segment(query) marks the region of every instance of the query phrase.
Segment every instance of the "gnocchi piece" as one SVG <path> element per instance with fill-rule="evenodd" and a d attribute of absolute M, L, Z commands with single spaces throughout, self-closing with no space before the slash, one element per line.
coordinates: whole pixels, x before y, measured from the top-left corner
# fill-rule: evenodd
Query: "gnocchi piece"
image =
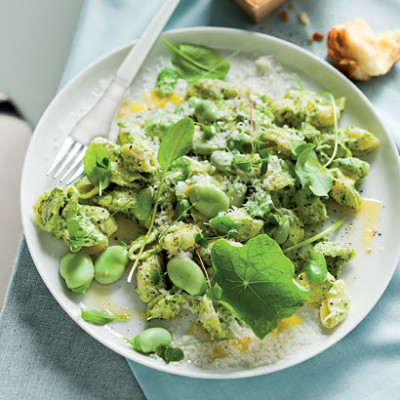
<path fill-rule="evenodd" d="M 164 288 L 165 284 L 162 277 L 161 262 L 161 258 L 157 256 L 153 256 L 145 259 L 138 267 L 137 274 L 136 273 L 137 280 L 137 284 L 136 291 L 139 297 L 143 302 L 147 303 L 151 301 L 155 298 L 160 295 L 160 288 Z"/>
<path fill-rule="evenodd" d="M 348 314 L 351 300 L 350 296 L 345 283 L 342 279 L 333 282 L 332 285 L 328 291 L 326 298 L 322 302 L 320 308 L 320 317 L 322 325 L 328 328 L 333 328 L 345 319 Z"/>
<path fill-rule="evenodd" d="M 183 251 L 193 251 L 197 245 L 195 242 L 194 237 L 195 234 L 200 233 L 200 229 L 196 226 L 191 225 L 183 222 L 179 222 L 168 229 L 165 235 L 161 241 L 161 247 L 165 250 L 167 250 L 170 256 L 175 255 Z"/>

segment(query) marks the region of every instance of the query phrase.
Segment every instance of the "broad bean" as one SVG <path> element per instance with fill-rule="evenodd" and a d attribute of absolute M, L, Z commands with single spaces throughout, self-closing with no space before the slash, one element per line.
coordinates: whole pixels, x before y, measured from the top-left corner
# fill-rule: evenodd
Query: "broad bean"
<path fill-rule="evenodd" d="M 206 124 L 213 123 L 217 121 L 218 116 L 218 112 L 217 107 L 213 101 L 208 100 L 204 100 L 200 102 L 195 106 L 194 114 L 197 119 L 198 122 Z"/>
<path fill-rule="evenodd" d="M 234 172 L 234 170 L 232 166 L 233 158 L 233 154 L 229 152 L 225 151 L 216 151 L 214 152 L 213 152 L 210 158 L 212 164 L 219 170 L 225 172 Z"/>
<path fill-rule="evenodd" d="M 174 114 L 165 113 L 163 114 L 159 114 L 147 120 L 144 129 L 146 135 L 152 137 L 157 137 L 155 136 L 162 137 L 166 133 L 169 127 L 173 125 L 182 118 L 180 115 Z"/>
<path fill-rule="evenodd" d="M 216 217 L 218 213 L 224 211 L 228 211 L 229 207 L 229 199 L 224 192 L 215 186 L 211 184 L 205 184 L 197 183 L 190 188 L 189 197 L 190 202 L 192 203 L 194 208 L 206 217 L 211 218 Z"/>
<path fill-rule="evenodd" d="M 309 279 L 313 282 L 318 283 L 324 281 L 327 277 L 328 270 L 326 261 L 324 255 L 315 251 L 311 250 L 310 252 L 310 256 L 309 260 L 306 265 L 306 272 Z"/>
<path fill-rule="evenodd" d="M 118 280 L 123 274 L 125 270 L 126 265 L 128 261 L 128 251 L 125 247 L 121 246 L 110 246 L 100 254 L 98 258 L 95 263 L 95 280 L 102 284 L 109 284 L 114 282 Z"/>
<path fill-rule="evenodd" d="M 166 97 L 172 95 L 175 89 L 178 79 L 178 73 L 174 70 L 170 68 L 163 68 L 158 75 L 156 83 L 156 89 L 158 96 L 162 97 Z"/>
<path fill-rule="evenodd" d="M 204 293 L 206 286 L 206 282 L 205 277 L 199 265 L 195 263 L 195 262 L 188 258 L 178 256 L 173 258 L 168 262 L 167 267 L 167 272 L 170 279 L 175 286 L 184 290 L 192 295 L 201 295 Z"/>
<path fill-rule="evenodd" d="M 210 225 L 214 228 L 218 235 L 227 235 L 229 231 L 230 231 L 237 228 L 237 225 L 230 217 L 226 216 L 216 216 L 218 217 L 214 217 L 210 222 Z"/>
<path fill-rule="evenodd" d="M 288 237 L 290 228 L 290 222 L 288 218 L 284 217 L 283 216 L 279 222 L 279 225 L 273 235 L 273 237 L 277 243 L 281 245 L 281 244 L 285 243 Z"/>
<path fill-rule="evenodd" d="M 237 150 L 241 153 L 247 154 L 252 152 L 251 137 L 247 134 L 242 132 L 239 132 L 239 133 L 231 136 L 228 140 L 227 144 L 230 150 Z"/>
<path fill-rule="evenodd" d="M 157 327 L 153 327 L 145 330 L 135 337 L 131 343 L 133 348 L 137 351 L 144 353 L 154 353 L 159 346 L 169 346 L 172 340 L 171 335 L 166 329 Z"/>
<path fill-rule="evenodd" d="M 82 253 L 68 253 L 61 259 L 60 266 L 60 275 L 64 278 L 66 285 L 72 292 L 77 293 L 86 293 L 86 291 L 90 285 L 93 279 L 94 271 L 94 266 L 92 261 L 89 255 Z"/>
<path fill-rule="evenodd" d="M 210 155 L 212 154 L 216 151 L 221 150 L 221 146 L 217 144 L 213 143 L 209 141 L 201 142 L 203 141 L 195 141 L 193 144 L 193 152 L 198 155 Z"/>

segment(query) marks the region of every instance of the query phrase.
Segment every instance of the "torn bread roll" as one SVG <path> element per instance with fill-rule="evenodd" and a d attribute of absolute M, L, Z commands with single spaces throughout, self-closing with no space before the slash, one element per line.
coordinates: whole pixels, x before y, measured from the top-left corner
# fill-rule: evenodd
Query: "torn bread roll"
<path fill-rule="evenodd" d="M 386 74 L 396 62 L 400 60 L 400 30 L 394 31 L 389 31 L 376 36 L 365 20 L 359 18 L 334 26 L 328 35 L 328 53 L 330 62 L 353 80 L 364 81 L 370 80 L 372 76 L 377 76 Z"/>

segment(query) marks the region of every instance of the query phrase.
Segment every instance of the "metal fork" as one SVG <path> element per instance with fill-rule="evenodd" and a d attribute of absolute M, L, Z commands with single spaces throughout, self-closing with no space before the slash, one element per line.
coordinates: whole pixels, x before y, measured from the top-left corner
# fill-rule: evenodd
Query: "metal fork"
<path fill-rule="evenodd" d="M 62 177 L 58 180 L 61 182 L 68 178 L 65 183 L 68 184 L 73 182 L 83 174 L 84 170 L 82 162 L 84 158 L 88 145 L 93 138 L 101 136 L 107 137 L 110 131 L 110 127 L 115 113 L 123 96 L 154 44 L 172 14 L 181 0 L 165 0 L 164 2 L 140 38 L 132 48 L 126 57 L 104 93 L 95 104 L 74 126 L 62 145 L 47 173 L 49 175 L 55 172 L 53 178 Z"/>

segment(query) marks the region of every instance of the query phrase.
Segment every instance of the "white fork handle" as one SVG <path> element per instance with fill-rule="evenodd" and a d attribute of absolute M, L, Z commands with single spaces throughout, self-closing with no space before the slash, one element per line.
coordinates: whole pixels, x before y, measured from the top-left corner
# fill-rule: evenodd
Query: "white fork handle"
<path fill-rule="evenodd" d="M 71 137 L 81 144 L 88 144 L 94 137 L 101 136 L 107 137 L 109 132 L 113 117 L 126 90 L 128 88 L 163 29 L 180 1 L 181 0 L 164 0 L 164 2 L 140 38 L 132 48 L 119 68 L 117 72 L 104 93 L 90 111 L 82 118 L 78 122 L 71 131 Z"/>
<path fill-rule="evenodd" d="M 132 50 L 128 54 L 116 73 L 117 80 L 125 81 L 128 87 L 136 75 L 140 67 L 150 51 L 171 16 L 181 0 L 164 0 L 164 2 L 157 13 L 148 26 Z"/>

